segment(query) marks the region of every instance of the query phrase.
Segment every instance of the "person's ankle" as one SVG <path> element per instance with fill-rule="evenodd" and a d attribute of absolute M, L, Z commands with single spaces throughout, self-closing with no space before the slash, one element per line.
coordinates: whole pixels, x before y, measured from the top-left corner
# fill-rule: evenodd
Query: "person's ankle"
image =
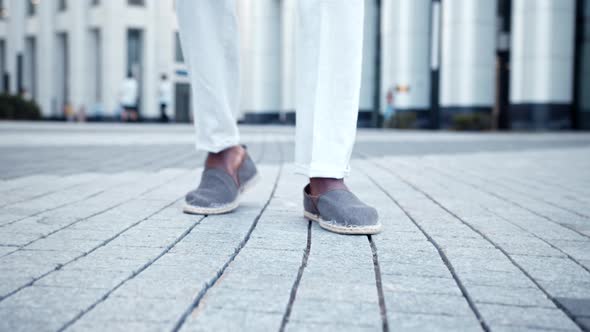
<path fill-rule="evenodd" d="M 229 173 L 234 179 L 238 183 L 237 174 L 239 168 L 246 156 L 246 150 L 241 145 L 237 145 L 225 149 L 217 153 L 210 152 L 207 157 L 205 163 L 205 168 L 219 168 L 223 169 Z"/>
<path fill-rule="evenodd" d="M 326 192 L 333 190 L 348 190 L 348 189 L 344 182 L 344 179 L 330 178 L 310 178 L 310 194 L 313 196 L 318 196 L 323 194 Z"/>

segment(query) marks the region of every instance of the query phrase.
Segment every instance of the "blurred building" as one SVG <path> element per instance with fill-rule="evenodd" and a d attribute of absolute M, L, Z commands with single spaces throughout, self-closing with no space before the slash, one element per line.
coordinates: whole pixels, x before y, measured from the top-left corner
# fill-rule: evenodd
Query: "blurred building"
<path fill-rule="evenodd" d="M 454 127 L 457 121 L 479 121 L 490 118 L 499 128 L 590 128 L 590 0 L 366 0 L 363 74 L 359 120 L 361 125 L 374 125 L 393 115 L 404 127 L 433 128 Z M 190 121 L 190 99 L 187 73 L 178 39 L 173 0 L 0 0 L 0 66 L 3 90 L 13 93 L 23 92 L 38 102 L 46 118 L 62 118 L 66 105 L 76 110 L 84 109 L 89 118 L 113 119 L 117 115 L 119 86 L 129 71 L 140 81 L 140 115 L 147 120 L 159 117 L 158 90 L 160 76 L 166 73 L 175 86 L 175 100 L 169 112 L 178 122 Z M 295 100 L 295 27 L 297 0 L 237 0 L 241 34 L 242 96 L 239 118 L 248 123 L 293 122 Z"/>

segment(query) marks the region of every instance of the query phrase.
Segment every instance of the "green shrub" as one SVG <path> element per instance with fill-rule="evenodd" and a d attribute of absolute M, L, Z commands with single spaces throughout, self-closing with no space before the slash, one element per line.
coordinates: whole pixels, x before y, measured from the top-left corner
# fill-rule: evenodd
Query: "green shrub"
<path fill-rule="evenodd" d="M 384 127 L 388 128 L 407 129 L 412 129 L 417 127 L 417 114 L 414 112 L 406 112 L 402 111 L 400 112 L 395 112 L 394 116 L 389 119 L 385 120 Z"/>
<path fill-rule="evenodd" d="M 453 115 L 452 121 L 453 129 L 458 130 L 487 130 L 491 129 L 492 123 L 492 118 L 490 114 L 478 112 L 479 113 L 461 113 Z"/>
<path fill-rule="evenodd" d="M 0 94 L 0 119 L 9 120 L 38 120 L 41 118 L 41 114 L 39 106 L 33 101 L 26 100 L 19 96 L 4 94 Z"/>

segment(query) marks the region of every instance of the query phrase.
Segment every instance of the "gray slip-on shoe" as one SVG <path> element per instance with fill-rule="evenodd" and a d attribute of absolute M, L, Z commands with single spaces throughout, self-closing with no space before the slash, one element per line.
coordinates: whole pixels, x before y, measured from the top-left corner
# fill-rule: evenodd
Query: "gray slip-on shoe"
<path fill-rule="evenodd" d="M 345 190 L 332 190 L 316 197 L 310 195 L 310 189 L 308 184 L 304 189 L 304 216 L 308 219 L 318 222 L 321 227 L 329 231 L 341 234 L 358 235 L 366 235 L 377 234 L 382 230 L 382 226 L 378 219 L 378 214 L 376 209 L 364 203 L 355 196 L 352 192 Z"/>
<path fill-rule="evenodd" d="M 258 179 L 258 173 L 255 165 L 247 153 L 245 158 L 238 170 L 238 185 L 234 180 L 225 170 L 216 168 L 207 168 L 203 171 L 198 188 L 186 194 L 185 199 L 185 205 L 183 211 L 190 214 L 208 215 L 228 213 L 234 210 L 239 206 L 240 196 L 243 192 L 252 187 Z"/>

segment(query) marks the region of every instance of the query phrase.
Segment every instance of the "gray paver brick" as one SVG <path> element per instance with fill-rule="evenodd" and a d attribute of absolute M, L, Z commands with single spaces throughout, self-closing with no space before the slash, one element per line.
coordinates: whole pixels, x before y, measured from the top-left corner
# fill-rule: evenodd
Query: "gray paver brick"
<path fill-rule="evenodd" d="M 260 169 L 263 179 L 235 214 L 207 217 L 167 253 L 166 248 L 201 218 L 182 214 L 182 195 L 197 183 L 203 153 L 193 153 L 193 130 L 188 127 L 87 125 L 90 131 L 66 125 L 0 123 L 0 147 L 0 331 L 55 331 L 93 304 L 99 304 L 70 326 L 70 331 L 154 331 L 171 330 L 183 313 L 235 252 L 270 193 L 280 159 L 291 162 L 293 149 L 292 127 L 242 127 L 242 137 L 255 158 L 262 158 Z M 387 317 L 392 331 L 482 330 L 439 252 L 389 196 L 363 174 L 371 176 L 406 210 L 441 249 L 491 331 L 576 330 L 577 326 L 495 246 L 422 194 L 422 190 L 495 243 L 552 296 L 574 313 L 579 326 L 588 326 L 590 220 L 590 135 L 562 133 L 483 134 L 359 131 L 356 150 L 370 159 L 353 158 L 353 172 L 346 182 L 359 197 L 377 207 L 386 230 L 372 238 L 377 248 Z M 281 324 L 305 249 L 308 222 L 301 216 L 301 189 L 307 180 L 292 175 L 293 165 L 287 163 L 273 198 L 247 243 L 184 323 L 183 330 L 276 330 Z M 298 288 L 287 331 L 379 330 L 382 324 L 370 246 L 366 237 L 339 237 L 313 226 L 311 254 Z M 2 297 L 48 272 L 47 276 L 6 298 Z M 16 139 L 15 132 L 25 133 L 26 141 Z"/>
<path fill-rule="evenodd" d="M 556 309 L 538 308 L 534 307 L 528 308 L 489 304 L 479 304 L 478 306 L 486 320 L 491 326 L 498 325 L 505 325 L 531 327 L 550 329 L 558 329 L 575 331 L 579 330 L 575 324 L 561 311 Z"/>

